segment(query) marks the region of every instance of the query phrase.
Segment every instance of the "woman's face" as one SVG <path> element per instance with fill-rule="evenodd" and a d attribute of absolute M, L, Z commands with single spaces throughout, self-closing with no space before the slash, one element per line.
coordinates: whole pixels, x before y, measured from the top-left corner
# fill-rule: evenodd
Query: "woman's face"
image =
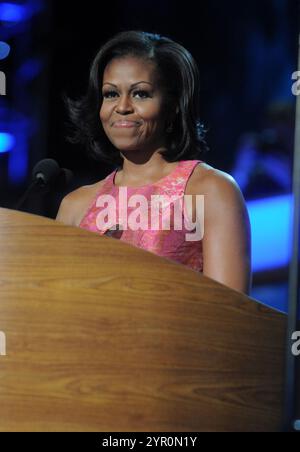
<path fill-rule="evenodd" d="M 104 131 L 111 142 L 119 151 L 134 150 L 153 150 L 164 145 L 166 123 L 169 119 L 165 113 L 165 93 L 159 81 L 155 66 L 152 62 L 129 56 L 111 60 L 106 67 L 103 75 L 102 92 L 103 100 L 100 111 L 100 118 Z"/>

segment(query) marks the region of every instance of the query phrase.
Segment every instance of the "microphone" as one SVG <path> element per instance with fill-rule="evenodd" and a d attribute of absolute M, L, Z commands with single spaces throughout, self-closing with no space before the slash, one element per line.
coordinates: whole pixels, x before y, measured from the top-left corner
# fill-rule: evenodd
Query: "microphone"
<path fill-rule="evenodd" d="M 118 224 L 115 225 L 107 230 L 104 234 L 105 235 L 109 237 L 116 238 L 116 239 L 120 239 L 121 238 L 123 233 L 123 229 L 120 229 L 120 225 Z"/>
<path fill-rule="evenodd" d="M 32 171 L 32 180 L 29 186 L 25 192 L 16 204 L 14 209 L 18 210 L 23 204 L 31 193 L 37 189 L 43 193 L 47 193 L 53 189 L 62 189 L 70 183 L 73 177 L 73 174 L 71 170 L 59 167 L 58 163 L 52 159 L 43 159 L 35 165 Z"/>
<path fill-rule="evenodd" d="M 55 160 L 51 159 L 44 159 L 37 163 L 33 169 L 32 174 L 32 180 L 37 181 L 37 185 L 41 188 L 55 189 L 59 190 L 64 188 L 72 181 L 73 175 L 72 171 L 68 169 L 64 168 L 60 168 L 58 164 Z"/>
<path fill-rule="evenodd" d="M 55 160 L 51 159 L 46 159 L 42 160 L 36 164 L 32 171 L 32 180 L 37 183 L 40 187 L 44 187 L 51 183 L 51 182 L 57 178 L 60 172 L 60 168 L 58 164 Z"/>

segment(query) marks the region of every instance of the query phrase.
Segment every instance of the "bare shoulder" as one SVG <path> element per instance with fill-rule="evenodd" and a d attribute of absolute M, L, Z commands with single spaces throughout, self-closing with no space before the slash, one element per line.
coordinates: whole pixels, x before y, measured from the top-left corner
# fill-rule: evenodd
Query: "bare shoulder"
<path fill-rule="evenodd" d="M 249 230 L 250 226 L 250 222 L 249 215 L 243 194 L 238 184 L 230 174 L 215 168 L 207 164 L 202 163 L 197 165 L 192 175 L 189 187 L 188 194 L 199 195 L 204 195 L 204 201 L 205 221 L 209 228 L 215 228 L 217 224 L 224 224 L 225 219 L 243 226 Z"/>
<path fill-rule="evenodd" d="M 84 185 L 69 193 L 62 199 L 57 215 L 56 220 L 72 226 L 79 226 L 81 219 L 98 191 L 104 183 L 104 179 L 90 185 Z"/>
<path fill-rule="evenodd" d="M 201 164 L 197 165 L 191 178 L 191 186 L 190 190 L 192 190 L 193 194 L 202 194 L 212 196 L 214 196 L 216 201 L 218 200 L 223 201 L 229 198 L 235 198 L 244 201 L 243 195 L 238 184 L 231 175 L 223 171 L 213 167 L 203 162 Z"/>
<path fill-rule="evenodd" d="M 193 185 L 194 194 L 204 195 L 204 225 L 203 246 L 203 274 L 233 289 L 249 294 L 251 285 L 251 229 L 249 216 L 243 195 L 236 181 L 230 174 L 207 165 L 200 165 L 195 174 Z"/>
<path fill-rule="evenodd" d="M 100 189 L 104 182 L 104 178 L 103 180 L 97 182 L 93 184 L 87 185 L 82 186 L 69 193 L 63 198 L 62 202 L 69 203 L 80 202 L 86 198 L 90 196 L 98 190 Z"/>

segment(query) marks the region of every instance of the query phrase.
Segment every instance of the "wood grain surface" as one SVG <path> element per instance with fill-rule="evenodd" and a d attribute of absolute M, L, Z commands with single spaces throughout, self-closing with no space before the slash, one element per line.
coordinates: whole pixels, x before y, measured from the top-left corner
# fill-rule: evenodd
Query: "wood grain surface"
<path fill-rule="evenodd" d="M 124 432 L 235 431 L 275 431 L 281 428 L 286 317 L 245 296 L 183 266 L 112 238 L 105 237 L 38 216 L 0 208 L 0 330 L 6 334 L 7 356 L 0 356 L 0 431 L 120 431 Z"/>

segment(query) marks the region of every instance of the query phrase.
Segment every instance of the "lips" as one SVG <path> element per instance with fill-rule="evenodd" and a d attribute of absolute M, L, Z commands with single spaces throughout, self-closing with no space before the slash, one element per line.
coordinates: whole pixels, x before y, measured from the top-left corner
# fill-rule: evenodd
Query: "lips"
<path fill-rule="evenodd" d="M 139 125 L 139 123 L 135 121 L 128 121 L 120 120 L 113 123 L 113 127 L 122 127 L 126 128 L 135 127 Z"/>

